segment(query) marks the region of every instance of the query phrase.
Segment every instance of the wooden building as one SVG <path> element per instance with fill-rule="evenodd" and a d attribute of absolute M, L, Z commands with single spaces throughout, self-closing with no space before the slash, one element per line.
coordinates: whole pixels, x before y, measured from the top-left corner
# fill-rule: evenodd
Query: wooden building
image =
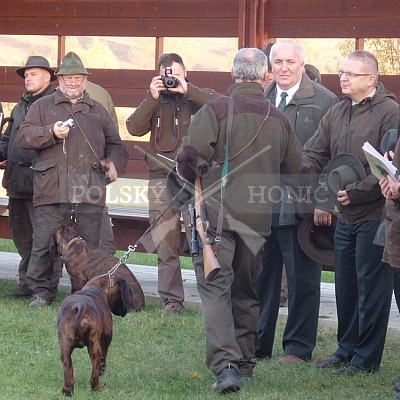
<path fill-rule="evenodd" d="M 354 38 L 354 48 L 364 48 L 364 38 L 400 38 L 400 1 L 394 0 L 199 0 L 1 0 L 0 5 L 0 35 L 52 35 L 57 37 L 57 65 L 65 54 L 65 36 L 97 36 L 155 38 L 154 67 L 159 56 L 164 52 L 164 37 L 184 37 L 237 38 L 238 48 L 248 46 L 261 48 L 279 38 Z M 117 107 L 136 107 L 142 99 L 155 70 L 121 69 L 91 69 L 95 82 L 103 86 L 110 92 Z M 21 65 L 2 65 L 0 69 L 0 102 L 15 102 L 21 96 L 21 81 L 14 70 Z M 223 94 L 231 81 L 230 72 L 213 71 L 191 71 L 190 75 L 199 87 L 211 87 Z M 146 171 L 144 164 L 133 160 L 140 157 L 130 143 L 126 143 L 132 159 L 125 177 L 145 177 Z M 380 76 L 383 83 L 400 98 L 400 76 Z M 340 93 L 339 81 L 336 74 L 323 75 L 323 84 L 336 93 Z M 128 230 L 121 226 L 122 235 L 118 247 L 125 248 L 127 243 L 132 243 L 132 238 L 127 235 Z M 0 236 L 7 237 L 5 224 L 0 230 Z"/>

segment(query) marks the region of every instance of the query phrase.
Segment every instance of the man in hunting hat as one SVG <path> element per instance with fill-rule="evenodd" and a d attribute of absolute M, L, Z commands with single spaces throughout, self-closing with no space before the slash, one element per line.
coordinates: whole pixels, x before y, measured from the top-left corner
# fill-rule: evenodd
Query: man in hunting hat
<path fill-rule="evenodd" d="M 41 56 L 30 56 L 23 67 L 17 69 L 16 73 L 24 79 L 26 91 L 22 95 L 17 104 L 13 109 L 6 129 L 0 140 L 0 168 L 5 169 L 2 183 L 7 192 L 8 197 L 9 215 L 8 219 L 14 244 L 21 258 L 18 269 L 19 282 L 17 288 L 4 294 L 7 297 L 29 297 L 32 293 L 27 284 L 26 274 L 32 249 L 33 217 L 33 186 L 32 182 L 33 176 L 32 163 L 36 155 L 36 151 L 21 148 L 17 142 L 16 138 L 19 127 L 24 120 L 31 105 L 37 100 L 54 92 L 51 82 L 57 79 L 47 59 Z"/>
<path fill-rule="evenodd" d="M 37 150 L 37 158 L 33 166 L 33 177 L 34 191 L 33 197 L 34 213 L 33 248 L 27 272 L 27 284 L 33 294 L 29 304 L 30 308 L 52 304 L 57 289 L 51 286 L 52 263 L 49 247 L 53 231 L 61 225 L 73 225 L 83 239 L 95 247 L 99 245 L 103 211 L 105 206 L 106 186 L 107 179 L 113 181 L 124 171 L 128 160 L 128 155 L 110 115 L 101 104 L 93 100 L 85 90 L 86 79 L 90 73 L 84 66 L 80 58 L 73 52 L 69 52 L 62 61 L 60 69 L 55 73 L 58 79 L 59 86 L 53 94 L 37 101 L 30 108 L 18 135 L 19 143 L 22 147 Z"/>

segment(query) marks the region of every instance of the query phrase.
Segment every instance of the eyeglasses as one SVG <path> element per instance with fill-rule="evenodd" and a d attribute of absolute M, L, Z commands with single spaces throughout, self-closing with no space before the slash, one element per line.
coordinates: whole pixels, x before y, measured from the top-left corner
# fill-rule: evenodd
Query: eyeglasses
<path fill-rule="evenodd" d="M 82 83 L 84 79 L 84 76 L 63 76 L 63 79 L 66 84 L 71 84 L 75 82 L 78 85 Z"/>
<path fill-rule="evenodd" d="M 340 77 L 345 74 L 349 79 L 361 76 L 366 76 L 373 75 L 370 73 L 362 73 L 364 74 L 354 73 L 352 72 L 339 70 L 338 72 L 338 76 Z"/>

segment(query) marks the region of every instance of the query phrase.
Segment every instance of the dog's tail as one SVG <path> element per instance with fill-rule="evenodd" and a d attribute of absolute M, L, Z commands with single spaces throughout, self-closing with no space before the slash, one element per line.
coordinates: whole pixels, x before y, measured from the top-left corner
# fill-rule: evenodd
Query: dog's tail
<path fill-rule="evenodd" d="M 60 324 L 63 319 L 62 320 L 62 315 L 66 312 L 67 312 L 74 316 L 74 318 L 68 319 L 65 320 L 71 321 L 72 319 L 72 324 L 69 324 L 68 327 L 64 327 L 73 332 L 77 332 L 79 328 L 85 313 L 87 309 L 87 305 L 83 302 L 74 302 L 72 305 L 71 303 L 68 311 L 63 307 L 61 307 L 57 320 L 57 326 L 60 327 Z"/>
<path fill-rule="evenodd" d="M 76 314 L 73 323 L 73 327 L 74 331 L 77 331 L 78 330 L 81 323 L 84 315 L 87 309 L 87 304 L 84 302 L 78 302 L 73 309 L 73 312 L 74 310 Z"/>

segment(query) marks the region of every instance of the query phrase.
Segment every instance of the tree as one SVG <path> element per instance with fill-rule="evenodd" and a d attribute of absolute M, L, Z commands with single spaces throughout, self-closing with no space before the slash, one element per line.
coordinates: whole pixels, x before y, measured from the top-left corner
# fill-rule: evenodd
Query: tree
<path fill-rule="evenodd" d="M 364 39 L 364 49 L 374 54 L 379 63 L 379 73 L 383 75 L 396 75 L 400 73 L 400 65 L 399 61 L 400 57 L 400 39 L 389 39 L 373 38 L 373 39 Z M 355 49 L 354 43 L 354 39 L 349 39 L 343 41 L 339 47 L 343 57 Z"/>

